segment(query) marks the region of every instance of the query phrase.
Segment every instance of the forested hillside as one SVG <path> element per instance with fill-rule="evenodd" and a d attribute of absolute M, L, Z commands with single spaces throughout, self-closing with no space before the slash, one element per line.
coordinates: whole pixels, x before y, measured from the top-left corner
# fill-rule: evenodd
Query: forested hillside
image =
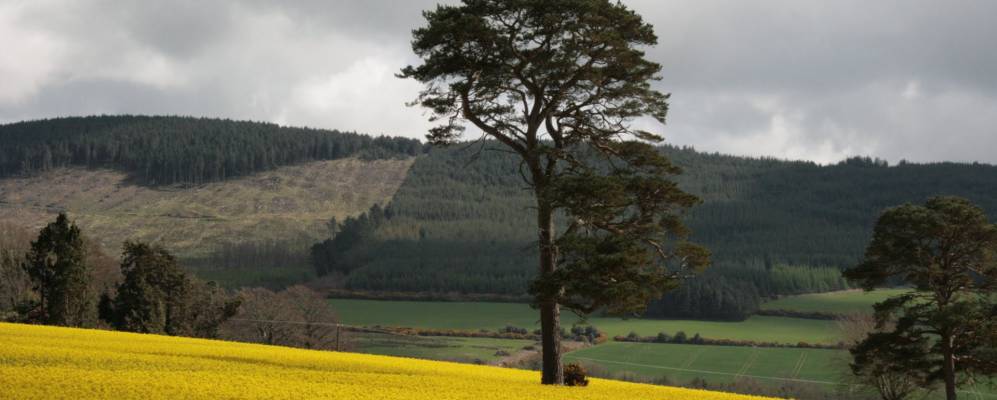
<path fill-rule="evenodd" d="M 306 161 L 331 160 L 354 156 L 370 159 L 413 156 L 422 153 L 423 144 L 414 139 L 378 137 L 335 131 L 285 127 L 267 123 L 200 118 L 160 116 L 93 116 L 43 120 L 0 125 L 0 177 L 41 172 L 63 167 L 101 167 L 123 170 L 139 183 L 158 185 L 179 183 L 190 184 L 218 181 Z"/>
<path fill-rule="evenodd" d="M 761 297 L 845 288 L 838 270 L 856 262 L 869 238 L 873 223 L 883 208 L 907 202 L 920 202 L 930 196 L 944 194 L 965 196 L 992 213 L 997 212 L 997 168 L 989 165 L 948 163 L 887 165 L 877 160 L 856 157 L 828 167 L 809 163 L 700 153 L 690 148 L 662 147 L 663 152 L 686 171 L 678 180 L 683 188 L 702 197 L 705 202 L 686 216 L 695 240 L 711 248 L 715 265 L 703 276 L 649 308 L 649 315 L 737 318 L 753 311 Z M 347 288 L 358 290 L 419 291 L 523 294 L 535 269 L 533 225 L 528 208 L 532 205 L 531 195 L 523 190 L 514 157 L 489 148 L 479 152 L 478 146 L 459 146 L 448 149 L 435 149 L 418 159 L 387 209 L 372 211 L 382 215 L 367 222 L 376 226 L 351 252 Z"/>
<path fill-rule="evenodd" d="M 523 295 L 535 271 L 535 225 L 531 215 L 532 197 L 523 187 L 516 159 L 489 142 L 429 149 L 418 141 L 239 121 L 177 117 L 103 116 L 59 119 L 0 125 L 0 219 L 33 229 L 57 211 L 67 211 L 113 254 L 124 238 L 142 238 L 162 243 L 202 270 L 226 271 L 221 276 L 274 276 L 259 272 L 290 263 L 306 267 L 308 245 L 324 237 L 337 236 L 311 248 L 317 274 L 344 273 L 346 290 Z M 875 219 L 883 208 L 943 194 L 965 196 L 992 214 L 997 212 L 997 168 L 989 165 L 948 163 L 887 165 L 881 161 L 857 157 L 832 165 L 700 153 L 690 148 L 661 147 L 661 151 L 686 170 L 678 179 L 680 186 L 705 200 L 685 217 L 696 240 L 712 249 L 714 265 L 707 273 L 649 307 L 650 316 L 739 318 L 754 311 L 763 297 L 844 288 L 839 270 L 857 262 Z M 330 233 L 325 224 L 334 217 L 338 220 Z"/>

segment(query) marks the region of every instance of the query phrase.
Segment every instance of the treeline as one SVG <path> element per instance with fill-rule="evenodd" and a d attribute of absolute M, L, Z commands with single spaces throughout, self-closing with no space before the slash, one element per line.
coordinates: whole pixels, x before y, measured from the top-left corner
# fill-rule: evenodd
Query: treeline
<path fill-rule="evenodd" d="M 654 336 L 647 336 L 643 337 L 635 332 L 631 332 L 625 336 L 615 336 L 612 340 L 622 342 L 673 344 L 708 345 L 719 346 L 758 347 L 769 348 L 802 348 L 825 349 L 844 349 L 845 343 L 829 344 L 825 344 L 802 342 L 795 343 L 761 342 L 749 340 L 716 339 L 706 338 L 697 333 L 690 337 L 683 331 L 677 331 L 673 336 L 665 332 L 661 332 Z"/>
<path fill-rule="evenodd" d="M 662 147 L 661 151 L 685 170 L 676 179 L 680 186 L 705 200 L 686 216 L 693 240 L 707 246 L 713 252 L 713 265 L 707 273 L 649 307 L 648 315 L 663 317 L 691 317 L 715 319 L 741 319 L 755 312 L 758 304 L 768 297 L 848 288 L 839 271 L 856 263 L 871 233 L 872 224 L 883 208 L 940 194 L 954 194 L 968 197 L 991 213 L 997 212 L 997 168 L 989 165 L 949 163 L 888 165 L 879 159 L 853 158 L 834 165 L 699 153 L 692 148 Z M 488 142 L 430 149 L 427 156 L 418 159 L 390 204 L 383 209 L 385 216 L 357 247 L 365 256 L 354 254 L 340 260 L 350 265 L 337 269 L 350 271 L 345 281 L 346 289 L 364 291 L 451 293 L 485 293 L 517 296 L 524 293 L 535 273 L 536 258 L 534 229 L 530 211 L 535 201 L 523 187 L 516 158 Z"/>
<path fill-rule="evenodd" d="M 742 320 L 753 314 L 759 309 L 761 296 L 756 287 L 749 282 L 739 281 L 726 278 L 720 274 L 711 272 L 706 275 L 688 280 L 680 287 L 667 293 L 659 300 L 652 302 L 648 307 L 645 316 L 655 318 L 696 318 L 726 320 Z"/>
<path fill-rule="evenodd" d="M 350 273 L 354 269 L 367 264 L 374 255 L 369 247 L 374 242 L 376 229 L 386 220 L 391 218 L 392 214 L 386 211 L 375 203 L 369 210 L 356 217 L 350 217 L 340 222 L 333 218 L 327 223 L 331 233 L 330 238 L 312 246 L 310 250 L 311 258 L 316 274 L 321 277 L 333 273 L 345 275 Z"/>
<path fill-rule="evenodd" d="M 0 177 L 41 172 L 60 167 L 114 168 L 128 172 L 138 182 L 155 185 L 176 184 L 197 184 L 240 176 L 273 169 L 280 166 L 315 160 L 330 160 L 354 156 L 372 159 L 415 156 L 422 153 L 423 145 L 418 140 L 394 137 L 373 137 L 350 132 L 284 127 L 268 123 L 200 118 L 161 116 L 92 116 L 43 120 L 0 125 Z"/>
<path fill-rule="evenodd" d="M 125 242 L 119 265 L 102 253 L 64 213 L 34 236 L 15 226 L 0 223 L 0 321 L 66 326 L 110 328 L 123 331 L 180 336 L 235 340 L 318 349 L 345 349 L 350 345 L 338 328 L 338 319 L 323 296 L 303 286 L 294 286 L 278 293 L 262 288 L 245 289 L 232 293 L 211 282 L 202 281 L 194 277 L 164 248 L 139 242 Z"/>
<path fill-rule="evenodd" d="M 431 336 L 489 338 L 525 340 L 540 340 L 540 329 L 531 331 L 526 328 L 518 327 L 509 325 L 494 331 L 486 329 L 469 330 L 398 327 L 381 327 L 371 332 L 387 332 L 398 335 L 417 336 Z M 605 342 L 609 338 L 596 327 L 589 325 L 576 325 L 569 329 L 561 328 L 560 335 L 563 340 L 578 341 L 593 344 Z M 361 328 L 354 328 L 354 330 L 361 330 Z"/>

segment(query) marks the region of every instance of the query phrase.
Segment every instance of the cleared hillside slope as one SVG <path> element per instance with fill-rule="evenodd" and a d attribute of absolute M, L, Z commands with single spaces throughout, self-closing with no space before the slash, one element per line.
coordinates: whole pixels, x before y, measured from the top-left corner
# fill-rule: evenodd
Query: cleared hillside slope
<path fill-rule="evenodd" d="M 147 186 L 130 183 L 125 173 L 106 169 L 61 168 L 28 177 L 0 179 L 0 220 L 35 229 L 53 220 L 56 213 L 66 210 L 88 235 L 100 241 L 110 254 L 117 254 L 123 241 L 131 238 L 162 244 L 185 259 L 203 258 L 226 246 L 249 243 L 275 243 L 292 248 L 301 249 L 329 235 L 327 221 L 333 217 L 340 219 L 360 213 L 374 204 L 387 204 L 405 177 L 414 159 L 364 160 L 350 158 L 338 160 L 311 162 L 228 180 L 195 186 Z"/>
<path fill-rule="evenodd" d="M 0 389 L 0 397 L 23 399 L 155 399 L 164 398 L 206 399 L 241 398 L 293 399 L 310 398 L 337 399 L 473 399 L 478 400 L 501 399 L 680 399 L 693 400 L 762 398 L 714 392 L 593 379 L 589 387 L 553 387 L 539 385 L 539 372 L 401 358 L 305 350 L 259 345 L 141 334 L 0 323 Z"/>

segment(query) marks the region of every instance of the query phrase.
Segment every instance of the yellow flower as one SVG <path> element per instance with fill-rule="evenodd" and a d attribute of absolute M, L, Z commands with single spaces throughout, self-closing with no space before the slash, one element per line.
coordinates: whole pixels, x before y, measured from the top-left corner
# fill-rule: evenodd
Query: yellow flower
<path fill-rule="evenodd" d="M 691 400 L 724 399 L 752 399 L 748 396 L 594 379 L 584 388 L 541 386 L 538 372 L 391 357 L 307 350 L 220 341 L 92 330 L 0 323 L 0 399 L 244 399 L 248 398 L 283 399 L 327 398 L 332 399 L 482 399 L 676 399 Z"/>

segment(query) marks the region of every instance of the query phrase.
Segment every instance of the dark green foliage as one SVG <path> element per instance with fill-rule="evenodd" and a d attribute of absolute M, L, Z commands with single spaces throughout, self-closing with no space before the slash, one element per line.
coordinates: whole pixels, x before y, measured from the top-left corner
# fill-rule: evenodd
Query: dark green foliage
<path fill-rule="evenodd" d="M 689 343 L 691 344 L 695 344 L 699 345 L 704 343 L 704 339 L 702 337 L 699 333 L 695 333 L 693 337 L 689 339 Z"/>
<path fill-rule="evenodd" d="M 987 165 L 947 163 L 933 164 L 902 164 L 888 167 L 861 159 L 825 166 L 808 163 L 700 153 L 688 148 L 663 147 L 659 149 L 686 172 L 674 177 L 681 187 L 705 200 L 692 210 L 685 217 L 692 232 L 691 238 L 710 247 L 713 264 L 705 278 L 717 275 L 736 287 L 749 283 L 761 297 L 845 289 L 848 285 L 838 271 L 858 262 L 879 211 L 888 205 L 920 200 L 948 192 L 971 198 L 986 210 L 997 213 L 997 168 Z M 393 217 L 378 228 L 375 255 L 369 264 L 350 273 L 348 287 L 363 290 L 456 292 L 522 294 L 536 273 L 530 266 L 536 256 L 532 197 L 520 181 L 515 157 L 491 142 L 434 149 L 417 161 L 390 204 Z"/>
<path fill-rule="evenodd" d="M 202 283 L 191 277 L 177 263 L 176 259 L 164 249 L 143 243 L 125 242 L 121 268 L 124 279 L 118 287 L 116 296 L 112 301 L 108 296 L 101 299 L 101 313 L 116 329 L 134 332 L 203 337 L 217 337 L 218 326 L 236 313 L 238 303 L 212 283 Z"/>
<path fill-rule="evenodd" d="M 796 348 L 835 349 L 841 349 L 843 344 L 810 343 L 802 341 L 796 343 L 774 342 L 762 342 L 750 340 L 726 339 L 721 339 L 705 338 L 697 332 L 690 338 L 682 330 L 673 337 L 665 332 L 660 332 L 654 336 L 650 336 L 642 337 L 635 332 L 632 332 L 626 336 L 615 336 L 612 340 L 620 342 L 648 343 L 679 344 L 718 346 L 752 347 L 761 348 L 785 348 L 789 347 Z"/>
<path fill-rule="evenodd" d="M 532 195 L 525 189 L 517 170 L 515 157 L 500 150 L 493 141 L 480 144 L 431 149 L 428 156 L 419 158 L 387 208 L 392 211 L 392 218 L 379 227 L 373 257 L 368 265 L 352 272 L 347 279 L 348 287 L 358 290 L 460 292 L 477 293 L 524 294 L 536 272 L 531 266 L 537 258 L 534 230 L 535 218 L 531 218 Z"/>
<path fill-rule="evenodd" d="M 353 270 L 367 264 L 375 256 L 369 247 L 375 240 L 375 230 L 381 225 L 383 221 L 390 217 L 380 205 L 376 204 L 358 217 L 349 217 L 339 224 L 334 218 L 329 223 L 333 237 L 311 246 L 311 260 L 317 275 L 321 277 L 331 273 L 349 274 Z"/>
<path fill-rule="evenodd" d="M 997 226 L 989 222 L 985 213 L 966 199 L 955 197 L 934 197 L 921 206 L 908 204 L 886 210 L 880 217 L 862 263 L 846 271 L 845 276 L 870 291 L 896 277 L 913 286 L 916 291 L 889 299 L 875 305 L 877 325 L 884 332 L 873 332 L 851 351 L 855 357 L 852 367 L 857 374 L 873 374 L 901 370 L 926 382 L 943 382 L 947 399 L 956 398 L 956 387 L 966 378 L 974 375 L 985 376 L 997 374 L 997 359 L 993 358 L 997 335 L 997 306 L 994 301 L 997 290 Z"/>
<path fill-rule="evenodd" d="M 584 341 L 590 343 L 596 343 L 603 334 L 599 331 L 597 327 L 589 325 L 576 325 L 571 328 L 570 334 L 564 336 L 569 339 L 579 341 Z"/>
<path fill-rule="evenodd" d="M 113 168 L 129 172 L 136 181 L 147 184 L 194 184 L 225 179 L 273 169 L 280 166 L 315 160 L 328 160 L 354 156 L 381 158 L 418 155 L 422 153 L 422 143 L 413 139 L 378 137 L 324 130 L 282 127 L 267 123 L 184 117 L 95 116 L 78 118 L 65 118 L 0 125 L 0 177 L 44 171 L 54 168 L 72 166 Z"/>
<path fill-rule="evenodd" d="M 650 145 L 636 142 L 609 142 L 601 145 L 612 155 L 587 164 L 572 160 L 551 187 L 549 195 L 555 208 L 563 210 L 565 216 L 564 231 L 554 242 L 561 256 L 559 268 L 547 277 L 536 281 L 530 289 L 535 293 L 553 295 L 557 290 L 563 293 L 561 303 L 572 310 L 589 313 L 599 310 L 616 314 L 642 312 L 650 301 L 660 298 L 663 293 L 676 287 L 681 279 L 702 271 L 710 263 L 708 250 L 686 240 L 689 232 L 681 221 L 682 212 L 699 203 L 699 198 L 682 191 L 669 177 L 682 172 Z"/>
<path fill-rule="evenodd" d="M 900 331 L 892 332 L 874 332 L 850 349 L 854 359 L 850 366 L 854 374 L 871 384 L 883 400 L 902 400 L 910 397 L 917 391 L 930 385 L 930 380 L 926 373 L 932 369 L 931 363 L 926 355 L 930 352 L 927 337 L 915 337 Z"/>
<path fill-rule="evenodd" d="M 142 243 L 125 242 L 121 266 L 124 279 L 118 287 L 112 314 L 114 318 L 110 321 L 116 329 L 127 331 L 176 335 L 186 329 L 182 326 L 186 320 L 187 306 L 183 300 L 187 298 L 192 290 L 190 280 L 177 263 L 175 258 L 163 249 Z"/>
<path fill-rule="evenodd" d="M 27 319 L 50 325 L 73 326 L 93 326 L 97 319 L 97 295 L 91 286 L 92 277 L 90 267 L 87 263 L 87 253 L 83 237 L 78 227 L 70 222 L 66 214 L 60 213 L 55 222 L 51 223 L 41 230 L 37 239 L 31 243 L 24 267 L 38 296 L 38 301 L 28 314 Z"/>
<path fill-rule="evenodd" d="M 755 286 L 750 283 L 726 278 L 719 273 L 711 273 L 705 276 L 689 280 L 678 289 L 667 293 L 660 299 L 651 304 L 644 315 L 653 318 L 694 318 L 728 320 L 743 320 L 755 313 L 760 306 L 760 296 Z"/>

